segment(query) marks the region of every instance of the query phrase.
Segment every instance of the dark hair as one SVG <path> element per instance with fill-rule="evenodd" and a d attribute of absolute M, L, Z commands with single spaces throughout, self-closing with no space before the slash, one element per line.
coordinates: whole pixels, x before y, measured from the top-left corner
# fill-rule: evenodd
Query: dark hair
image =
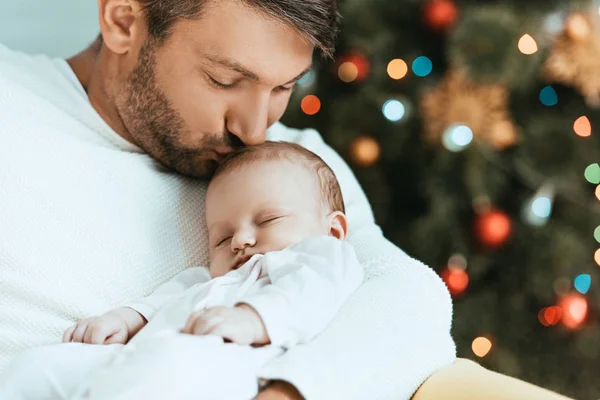
<path fill-rule="evenodd" d="M 267 15 L 285 23 L 293 27 L 310 40 L 321 52 L 326 57 L 332 57 L 334 50 L 340 18 L 335 0 L 239 0 Z M 149 33 L 152 37 L 160 42 L 167 37 L 173 24 L 182 19 L 198 19 L 208 2 L 221 0 L 138 0 L 146 15 Z"/>
<path fill-rule="evenodd" d="M 345 213 L 344 203 L 340 185 L 334 173 L 331 169 L 320 157 L 309 150 L 295 143 L 268 141 L 260 145 L 240 147 L 236 149 L 225 158 L 213 176 L 213 180 L 224 174 L 258 161 L 288 161 L 295 164 L 299 164 L 313 172 L 316 178 L 322 199 L 322 203 L 328 212 L 332 212 L 339 211 Z"/>

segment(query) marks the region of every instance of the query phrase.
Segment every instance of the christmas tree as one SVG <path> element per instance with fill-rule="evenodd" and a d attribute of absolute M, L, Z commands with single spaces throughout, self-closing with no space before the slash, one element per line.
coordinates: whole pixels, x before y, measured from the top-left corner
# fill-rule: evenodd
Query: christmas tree
<path fill-rule="evenodd" d="M 455 312 L 453 330 L 460 357 L 471 358 L 486 367 L 577 398 L 600 398 L 600 325 L 596 317 L 600 296 L 600 37 L 600 3 L 591 0 L 531 2 L 527 1 L 433 0 L 341 0 L 343 23 L 336 60 L 316 60 L 314 70 L 299 83 L 284 122 L 292 126 L 316 128 L 349 162 L 367 194 L 386 236 L 412 256 L 426 262 L 442 276 L 454 297 Z"/>

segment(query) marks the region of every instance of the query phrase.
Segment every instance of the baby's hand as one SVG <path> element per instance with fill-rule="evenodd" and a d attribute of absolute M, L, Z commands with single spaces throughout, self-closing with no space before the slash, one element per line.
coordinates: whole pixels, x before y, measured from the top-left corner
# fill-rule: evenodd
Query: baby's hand
<path fill-rule="evenodd" d="M 210 308 L 198 313 L 194 313 L 190 316 L 182 333 L 197 335 L 216 335 L 221 337 L 226 340 L 244 345 L 254 344 L 259 345 L 269 344 L 270 340 L 262 320 L 256 311 L 252 307 L 242 304 L 232 308 L 228 307 L 216 307 Z"/>
<path fill-rule="evenodd" d="M 145 325 L 146 321 L 139 313 L 129 308 L 124 308 L 111 311 L 99 316 L 86 319 L 80 321 L 65 331 L 63 338 L 63 342 L 78 342 L 92 344 L 124 344 Z"/>

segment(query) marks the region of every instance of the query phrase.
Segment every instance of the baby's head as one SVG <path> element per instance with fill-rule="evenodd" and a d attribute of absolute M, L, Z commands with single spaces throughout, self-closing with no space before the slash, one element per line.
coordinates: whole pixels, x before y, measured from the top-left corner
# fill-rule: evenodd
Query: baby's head
<path fill-rule="evenodd" d="M 209 185 L 206 197 L 206 218 L 209 236 L 210 270 L 212 277 L 222 276 L 231 270 L 238 268 L 253 255 L 280 250 L 313 236 L 328 235 L 344 240 L 347 234 L 347 224 L 342 194 L 336 176 L 320 157 L 298 145 L 284 142 L 267 142 L 261 145 L 240 148 L 223 161 Z"/>

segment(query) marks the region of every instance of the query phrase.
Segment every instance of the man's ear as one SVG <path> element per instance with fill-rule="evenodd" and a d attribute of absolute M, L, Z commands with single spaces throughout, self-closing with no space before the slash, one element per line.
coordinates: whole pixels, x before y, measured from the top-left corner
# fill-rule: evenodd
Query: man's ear
<path fill-rule="evenodd" d="M 98 4 L 100 24 L 104 45 L 117 54 L 125 54 L 131 49 L 137 37 L 146 31 L 145 22 L 143 12 L 139 4 L 136 0 L 97 0 Z"/>
<path fill-rule="evenodd" d="M 334 237 L 340 240 L 345 240 L 347 236 L 348 232 L 348 228 L 347 219 L 344 213 L 337 211 L 332 213 L 327 217 L 328 221 L 329 229 L 329 235 Z"/>

